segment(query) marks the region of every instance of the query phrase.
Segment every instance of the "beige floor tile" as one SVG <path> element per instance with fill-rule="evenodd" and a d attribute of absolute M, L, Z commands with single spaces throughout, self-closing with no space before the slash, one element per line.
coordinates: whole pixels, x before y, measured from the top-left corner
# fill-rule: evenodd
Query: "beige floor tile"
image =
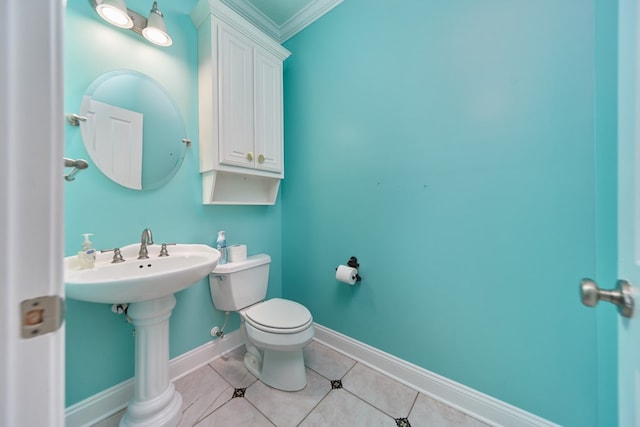
<path fill-rule="evenodd" d="M 333 380 L 341 379 L 355 364 L 355 361 L 332 349 L 313 340 L 304 350 L 304 357 L 306 366 L 328 379 Z"/>
<path fill-rule="evenodd" d="M 488 427 L 487 424 L 481 422 L 440 402 L 420 393 L 408 418 L 412 427 L 430 426 L 447 427 Z"/>
<path fill-rule="evenodd" d="M 487 425 L 440 402 L 426 396 L 314 340 L 304 350 L 307 369 L 307 386 L 299 392 L 284 392 L 268 387 L 249 373 L 244 365 L 244 347 L 239 348 L 219 358 L 175 382 L 176 388 L 183 396 L 183 414 L 179 427 L 208 427 L 212 426 L 231 427 L 241 426 L 260 427 L 340 427 L 344 426 L 391 427 L 396 426 L 395 418 L 408 418 L 412 427 L 430 426 L 447 427 L 487 427 Z M 118 427 L 123 410 L 92 426 L 97 427 Z M 330 380 L 342 379 L 342 389 L 331 390 Z M 247 388 L 243 397 L 232 398 L 235 388 Z"/>
<path fill-rule="evenodd" d="M 409 413 L 418 393 L 414 390 L 358 362 L 347 374 L 342 380 L 342 384 L 345 389 L 391 416 L 395 418 L 406 417 Z"/>
<path fill-rule="evenodd" d="M 199 420 L 217 409 L 231 399 L 233 395 L 234 388 L 209 365 L 206 365 L 182 378 L 178 379 L 175 383 L 176 389 L 182 394 L 183 402 L 182 406 L 183 414 L 179 427 L 191 427 Z"/>
<path fill-rule="evenodd" d="M 330 392 L 311 413 L 308 417 L 303 420 L 299 427 L 352 427 L 356 426 L 379 427 L 388 427 L 395 426 L 395 421 L 387 415 L 354 396 L 345 390 L 337 389 Z"/>
<path fill-rule="evenodd" d="M 250 386 L 246 391 L 245 398 L 249 401 L 272 421 L 277 427 L 295 427 L 322 399 L 331 390 L 330 381 L 314 372 L 307 369 L 307 385 L 303 390 L 295 392 L 287 392 L 274 389 L 267 386 L 259 381 Z"/>
<path fill-rule="evenodd" d="M 248 372 L 244 364 L 244 355 L 246 352 L 244 345 L 222 356 L 213 361 L 210 365 L 235 388 L 246 388 L 258 380 Z"/>
<path fill-rule="evenodd" d="M 241 426 L 260 427 L 273 427 L 274 425 L 244 398 L 234 398 L 222 407 L 205 418 L 196 425 L 198 427 L 237 427 Z"/>

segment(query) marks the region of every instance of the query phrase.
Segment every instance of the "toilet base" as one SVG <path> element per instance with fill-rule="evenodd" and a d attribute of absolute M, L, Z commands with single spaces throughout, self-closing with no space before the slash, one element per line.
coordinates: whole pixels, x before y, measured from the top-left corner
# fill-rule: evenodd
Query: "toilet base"
<path fill-rule="evenodd" d="M 247 351 L 244 358 L 244 363 L 249 372 L 270 387 L 284 391 L 299 391 L 306 387 L 307 380 L 303 354 L 303 348 L 313 339 L 314 329 L 311 325 L 302 331 L 292 334 L 278 334 L 268 333 L 257 329 L 250 325 L 243 319 L 241 323 L 241 330 L 244 337 Z"/>
<path fill-rule="evenodd" d="M 247 344 L 247 352 L 244 357 L 244 362 L 245 366 L 249 372 L 265 384 L 271 387 L 284 391 L 298 391 L 305 388 L 307 380 L 302 350 L 290 351 L 276 351 L 267 349 L 260 351 L 253 345 Z"/>
<path fill-rule="evenodd" d="M 290 351 L 277 351 L 265 349 L 263 352 L 263 357 L 262 370 L 259 379 L 264 383 L 274 388 L 285 391 L 298 391 L 306 388 L 307 379 L 302 350 Z"/>

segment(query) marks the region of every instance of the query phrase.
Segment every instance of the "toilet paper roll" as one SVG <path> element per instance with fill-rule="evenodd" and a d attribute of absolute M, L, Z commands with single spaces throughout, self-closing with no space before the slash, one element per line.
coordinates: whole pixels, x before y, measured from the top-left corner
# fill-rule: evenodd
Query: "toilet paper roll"
<path fill-rule="evenodd" d="M 245 260 L 247 257 L 247 246 L 243 244 L 233 245 L 228 247 L 228 254 L 229 262 L 236 262 Z"/>
<path fill-rule="evenodd" d="M 343 265 L 339 265 L 336 271 L 336 280 L 346 283 L 353 286 L 356 282 L 358 271 L 358 269 Z"/>

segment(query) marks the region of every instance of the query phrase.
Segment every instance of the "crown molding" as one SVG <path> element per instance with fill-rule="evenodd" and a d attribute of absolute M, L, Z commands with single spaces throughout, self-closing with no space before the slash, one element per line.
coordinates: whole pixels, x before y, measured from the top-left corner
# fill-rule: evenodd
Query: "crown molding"
<path fill-rule="evenodd" d="M 284 23 L 280 28 L 280 35 L 279 39 L 281 44 L 314 22 L 344 1 L 342 0 L 313 0 L 308 5 L 295 15 Z"/>
<path fill-rule="evenodd" d="M 339 4 L 344 0 L 312 0 L 301 10 L 281 25 L 277 24 L 252 4 L 250 0 L 223 0 L 225 4 L 281 44 L 314 22 Z"/>

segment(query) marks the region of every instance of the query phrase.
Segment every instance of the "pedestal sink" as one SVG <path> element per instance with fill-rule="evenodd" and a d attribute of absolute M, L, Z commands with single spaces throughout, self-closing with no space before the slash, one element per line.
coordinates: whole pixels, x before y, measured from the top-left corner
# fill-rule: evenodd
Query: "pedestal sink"
<path fill-rule="evenodd" d="M 161 245 L 147 245 L 149 259 L 137 260 L 139 243 L 120 248 L 124 262 L 112 263 L 113 253 L 98 253 L 94 269 L 79 270 L 77 256 L 65 257 L 65 288 L 67 298 L 99 303 L 129 303 L 128 314 L 136 328 L 135 345 L 135 387 L 134 394 L 120 423 L 120 427 L 175 427 L 180 422 L 182 398 L 169 379 L 169 319 L 176 302 L 174 293 L 184 289 L 204 278 L 214 269 L 220 256 L 220 252 L 206 245 L 180 244 L 168 247 L 169 256 L 160 256 Z"/>

